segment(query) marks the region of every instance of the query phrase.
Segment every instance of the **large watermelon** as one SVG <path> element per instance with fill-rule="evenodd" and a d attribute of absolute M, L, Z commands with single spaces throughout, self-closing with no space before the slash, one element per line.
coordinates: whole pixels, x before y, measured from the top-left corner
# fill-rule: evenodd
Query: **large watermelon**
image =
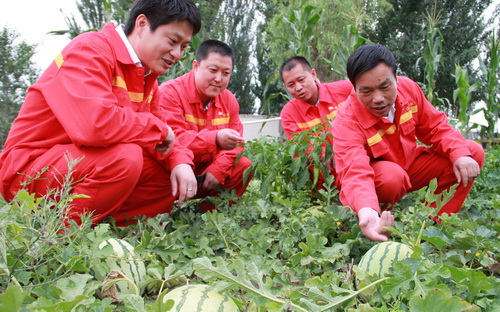
<path fill-rule="evenodd" d="M 410 247 L 404 244 L 396 242 L 383 242 L 374 246 L 365 253 L 359 262 L 358 266 L 370 274 L 375 274 L 381 277 L 388 273 L 394 262 L 395 261 L 401 261 L 407 258 L 409 258 L 413 251 Z"/>
<path fill-rule="evenodd" d="M 114 270 L 118 270 L 135 284 L 140 290 L 140 283 L 146 275 L 146 270 L 144 262 L 136 257 L 134 250 L 134 247 L 124 240 L 112 238 L 102 242 L 99 246 L 99 249 L 102 249 L 109 245 L 112 249 L 112 254 L 107 255 L 104 259 L 105 269 L 103 272 L 102 265 L 100 269 L 96 268 L 95 273 L 97 279 L 103 281 L 110 272 Z M 135 288 L 128 281 L 121 281 L 116 284 L 118 293 L 131 294 L 135 294 Z"/>
<path fill-rule="evenodd" d="M 172 299 L 175 303 L 173 307 L 170 311 L 183 312 L 235 312 L 239 311 L 237 306 L 229 296 L 220 294 L 217 290 L 210 286 L 199 284 L 191 284 L 179 287 L 167 293 L 163 298 L 163 303 L 167 303 L 168 300 Z"/>

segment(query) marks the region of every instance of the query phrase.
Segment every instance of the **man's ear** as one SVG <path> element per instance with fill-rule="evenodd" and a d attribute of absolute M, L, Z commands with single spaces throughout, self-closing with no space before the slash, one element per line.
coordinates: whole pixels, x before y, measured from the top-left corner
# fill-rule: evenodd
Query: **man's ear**
<path fill-rule="evenodd" d="M 314 70 L 316 69 L 312 69 L 311 72 L 311 74 L 315 80 L 318 80 L 316 71 Z"/>
<path fill-rule="evenodd" d="M 199 65 L 200 64 L 196 61 L 198 60 L 193 60 L 192 63 L 192 68 L 196 70 L 198 69 Z"/>
<path fill-rule="evenodd" d="M 149 21 L 147 17 L 143 14 L 141 14 L 136 17 L 135 27 L 133 27 L 139 31 L 142 29 L 144 29 L 147 27 L 149 27 Z"/>

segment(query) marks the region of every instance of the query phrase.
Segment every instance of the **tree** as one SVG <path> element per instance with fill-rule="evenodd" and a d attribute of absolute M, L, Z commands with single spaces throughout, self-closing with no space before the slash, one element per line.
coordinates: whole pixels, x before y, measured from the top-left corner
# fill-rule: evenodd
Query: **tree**
<path fill-rule="evenodd" d="M 63 30 L 52 31 L 51 34 L 60 35 L 68 34 L 71 39 L 82 33 L 90 31 L 96 31 L 102 29 L 106 23 L 111 22 L 118 24 L 125 23 L 128 11 L 135 0 L 81 0 L 76 2 L 77 8 L 85 24 L 83 27 L 78 23 L 73 15 L 69 16 L 65 16 L 66 23 L 69 29 Z"/>
<path fill-rule="evenodd" d="M 372 41 L 385 45 L 393 51 L 403 74 L 419 82 L 423 82 L 425 76 L 424 61 L 417 64 L 417 60 L 425 54 L 424 50 L 426 37 L 426 18 L 435 7 L 440 16 L 440 22 L 435 24 L 439 29 L 442 36 L 442 59 L 437 70 L 435 78 L 435 90 L 439 97 L 448 99 L 452 102 L 455 80 L 452 75 L 455 71 L 455 65 L 459 65 L 468 71 L 472 81 L 477 81 L 477 72 L 473 67 L 473 63 L 478 57 L 483 48 L 485 40 L 485 24 L 482 15 L 486 8 L 491 4 L 492 0 L 388 0 L 393 8 L 383 19 L 379 20 L 374 31 L 367 34 Z M 449 111 L 457 112 L 458 108 L 447 107 Z"/>
<path fill-rule="evenodd" d="M 38 75 L 38 71 L 31 59 L 35 52 L 36 45 L 31 45 L 24 41 L 15 44 L 15 40 L 20 36 L 15 32 L 4 27 L 0 35 L 0 130 L 0 145 L 3 146 L 8 133 L 11 127 L 12 123 L 18 112 L 26 94 L 27 89 L 36 79 Z"/>
<path fill-rule="evenodd" d="M 224 0 L 222 8 L 219 12 L 218 18 L 220 27 L 218 33 L 214 33 L 219 38 L 215 38 L 226 42 L 233 49 L 235 58 L 230 83 L 228 87 L 235 95 L 240 105 L 240 113 L 253 113 L 255 102 L 255 96 L 251 87 L 253 83 L 254 74 L 254 67 L 252 63 L 253 52 L 255 48 L 253 44 L 255 36 L 254 26 L 255 22 L 254 12 L 256 7 L 256 0 Z"/>
<path fill-rule="evenodd" d="M 371 29 L 388 8 L 387 1 L 383 0 L 374 1 L 362 0 L 347 1 L 339 0 L 319 0 L 315 1 L 295 0 L 267 0 L 263 12 L 265 19 L 265 30 L 260 34 L 259 43 L 261 59 L 270 59 L 271 63 L 263 61 L 264 66 L 259 66 L 260 86 L 262 91 L 266 85 L 267 94 L 259 94 L 261 102 L 267 104 L 262 107 L 267 112 L 278 113 L 289 97 L 276 96 L 280 93 L 274 91 L 279 90 L 283 94 L 287 94 L 277 74 L 268 76 L 273 81 L 263 81 L 262 77 L 267 76 L 261 72 L 273 69 L 274 74 L 285 59 L 295 55 L 302 55 L 308 59 L 317 72 L 319 80 L 324 82 L 345 79 L 345 76 L 339 76 L 337 71 L 332 69 L 337 65 L 339 48 L 351 42 L 346 42 L 346 31 L 355 35 L 353 39 L 357 42 L 358 31 Z"/>

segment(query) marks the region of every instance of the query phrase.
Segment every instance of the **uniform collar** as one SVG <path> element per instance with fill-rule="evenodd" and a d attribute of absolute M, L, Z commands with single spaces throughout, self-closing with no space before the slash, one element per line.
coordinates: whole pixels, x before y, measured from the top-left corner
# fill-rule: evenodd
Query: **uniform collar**
<path fill-rule="evenodd" d="M 137 54 L 133 48 L 130 42 L 126 36 L 123 29 L 124 25 L 120 24 L 115 28 L 122 41 L 127 49 L 128 53 L 129 53 L 130 57 L 136 66 L 141 67 L 143 67 L 142 63 L 139 58 Z M 146 72 L 145 70 L 144 76 L 149 76 L 147 75 L 151 74 L 151 70 L 147 70 Z"/>

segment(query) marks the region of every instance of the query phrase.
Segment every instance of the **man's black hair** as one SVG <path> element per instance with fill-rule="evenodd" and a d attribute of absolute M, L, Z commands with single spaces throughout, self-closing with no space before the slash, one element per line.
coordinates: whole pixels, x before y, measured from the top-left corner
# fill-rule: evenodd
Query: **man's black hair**
<path fill-rule="evenodd" d="M 224 42 L 217 40 L 210 39 L 202 42 L 198 47 L 196 53 L 196 59 L 198 63 L 206 59 L 210 53 L 217 53 L 223 56 L 227 56 L 231 57 L 232 64 L 234 65 L 234 54 L 232 48 Z"/>
<path fill-rule="evenodd" d="M 355 89 L 356 87 L 355 81 L 357 77 L 364 72 L 373 68 L 382 63 L 384 63 L 392 69 L 394 76 L 396 76 L 397 68 L 397 64 L 393 54 L 389 49 L 382 45 L 378 44 L 372 44 L 368 45 L 363 45 L 352 52 L 347 61 L 347 75 Z"/>
<path fill-rule="evenodd" d="M 200 30 L 201 26 L 201 14 L 195 3 L 190 0 L 136 0 L 130 9 L 128 18 L 126 22 L 124 31 L 127 36 L 131 34 L 135 26 L 136 19 L 140 14 L 144 14 L 148 19 L 151 31 L 154 32 L 159 26 L 176 22 L 187 21 L 193 28 L 193 35 L 197 34 Z"/>
<path fill-rule="evenodd" d="M 279 70 L 280 77 L 283 83 L 283 77 L 282 75 L 284 71 L 288 71 L 294 68 L 296 65 L 301 64 L 304 69 L 309 72 L 311 72 L 312 68 L 310 64 L 306 58 L 301 56 L 293 56 L 293 57 L 286 59 L 282 64 Z"/>

